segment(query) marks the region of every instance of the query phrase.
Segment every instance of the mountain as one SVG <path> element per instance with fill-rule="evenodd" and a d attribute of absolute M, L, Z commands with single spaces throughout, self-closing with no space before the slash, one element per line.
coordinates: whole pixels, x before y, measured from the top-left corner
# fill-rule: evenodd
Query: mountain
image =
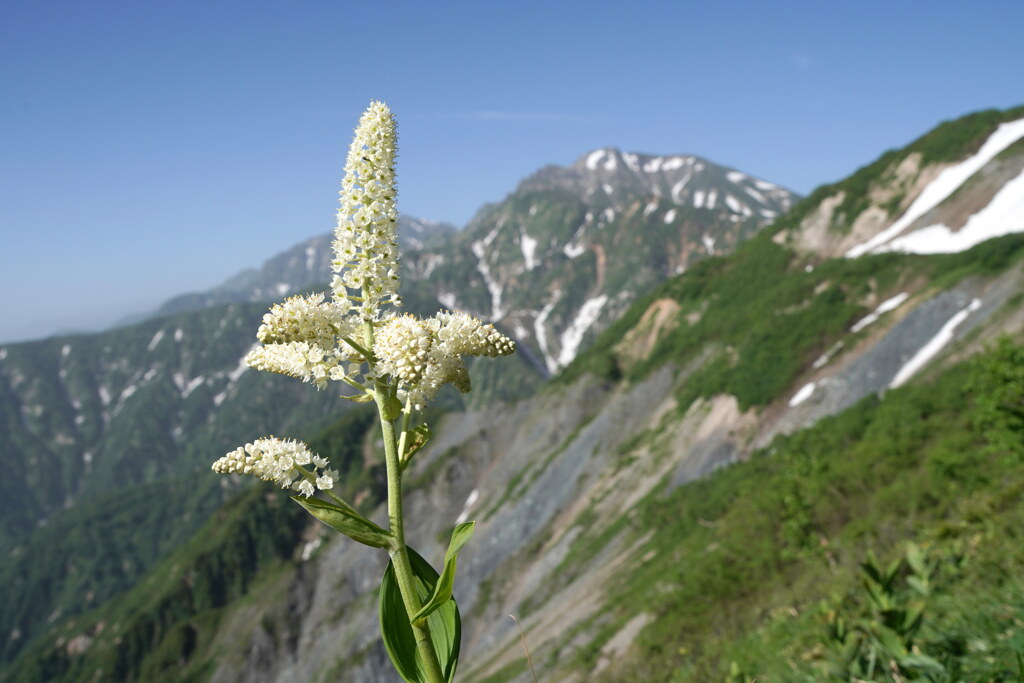
<path fill-rule="evenodd" d="M 240 360 L 255 343 L 254 334 L 268 301 L 325 284 L 330 279 L 330 235 L 303 242 L 210 291 L 173 299 L 149 320 L 99 334 L 65 336 L 0 347 L 0 420 L 5 438 L 0 457 L 11 474 L 0 485 L 0 550 L 9 558 L 0 568 L 8 588 L 0 610 L 0 623 L 10 636 L 0 650 L 5 661 L 16 655 L 44 624 L 105 600 L 134 584 L 162 556 L 193 533 L 229 494 L 216 479 L 198 476 L 216 456 L 256 435 L 274 433 L 307 439 L 353 406 L 330 392 L 316 392 L 289 379 L 250 371 Z M 533 178 L 499 204 L 486 208 L 465 230 L 402 216 L 405 279 L 402 293 L 409 311 L 431 315 L 440 305 L 465 307 L 486 317 L 493 312 L 503 329 L 530 324 L 519 353 L 503 364 L 471 364 L 476 391 L 469 395 L 473 406 L 531 395 L 549 371 L 566 362 L 627 303 L 677 270 L 709 254 L 715 238 L 723 251 L 768 224 L 768 220 L 733 212 L 720 201 L 715 208 L 683 207 L 656 199 L 659 186 L 674 181 L 678 164 L 644 176 L 651 183 L 597 202 Z M 376 481 L 373 464 L 360 461 L 345 468 L 357 495 L 369 495 Z M 695 160 L 702 168 L 691 172 L 713 184 L 732 172 Z M 627 255 L 604 257 L 604 253 L 642 238 L 646 244 Z M 494 291 L 506 293 L 507 311 L 489 309 Z M 602 311 L 592 300 L 616 291 L 615 302 Z M 678 234 L 688 235 L 693 244 L 674 254 Z M 140 508 L 148 500 L 161 500 L 161 515 Z M 646 222 L 617 217 L 644 208 Z M 465 407 L 460 398 L 449 393 L 444 400 L 453 408 Z M 449 291 L 481 293 L 454 302 Z M 29 569 L 40 556 L 49 559 L 43 571 Z M 604 167 L 593 176 L 607 183 L 614 179 Z M 789 193 L 779 188 L 777 201 L 788 201 Z M 536 276 L 546 287 L 526 286 Z M 531 353 L 530 342 L 536 334 L 541 341 Z M 527 229 L 539 243 L 529 248 Z M 540 174 L 558 176 L 550 167 Z M 564 171 L 581 178 L 579 169 Z"/>
<path fill-rule="evenodd" d="M 502 202 L 486 207 L 442 250 L 425 250 L 408 255 L 405 266 L 430 290 L 442 306 L 472 311 L 509 329 L 519 342 L 519 348 L 547 375 L 568 365 L 579 351 L 628 308 L 632 301 L 666 278 L 682 272 L 706 256 L 727 253 L 790 207 L 796 195 L 776 185 L 692 156 L 652 156 L 602 149 L 585 154 L 570 167 L 548 166 L 521 182 L 517 190 Z"/>
<path fill-rule="evenodd" d="M 1018 541 L 1024 518 L 1022 346 L 996 338 L 1024 330 L 1024 235 L 1018 234 L 1020 195 L 1013 169 L 1024 151 L 1013 141 L 986 160 L 972 159 L 1024 119 L 1024 109 L 974 114 L 946 124 L 805 200 L 769 227 L 736 235 L 737 248 L 725 255 L 696 251 L 709 227 L 706 200 L 616 199 L 617 190 L 586 192 L 608 172 L 641 182 L 622 154 L 587 155 L 570 169 L 548 169 L 541 190 L 529 179 L 504 202 L 485 208 L 441 253 L 407 252 L 406 268 L 421 282 L 410 294 L 424 306 L 451 293 L 458 305 L 493 314 L 526 343 L 543 369 L 561 368 L 564 327 L 554 345 L 546 324 L 564 304 L 563 322 L 610 306 L 612 295 L 653 262 L 686 271 L 634 294 L 619 317 L 586 327 L 565 369 L 518 401 L 493 400 L 450 412 L 435 427 L 436 438 L 414 461 L 407 502 L 410 543 L 435 563 L 454 519 L 476 518 L 477 534 L 461 556 L 455 590 L 464 617 L 461 680 L 531 680 L 512 613 L 517 615 L 543 680 L 821 680 L 840 667 L 848 680 L 852 645 L 892 650 L 884 674 L 1009 681 L 1024 643 L 1024 554 Z M 11 680 L 333 680 L 390 680 L 392 675 L 377 635 L 375 590 L 385 559 L 294 515 L 279 492 L 226 488 L 227 503 L 200 529 L 143 573 L 134 586 L 70 620 L 62 615 L 20 633 L 22 654 L 3 674 Z M 380 522 L 371 433 L 349 411 L 340 423 L 303 426 L 320 448 L 346 463 L 362 509 Z M 941 224 L 951 236 L 988 224 L 995 205 L 1004 236 L 938 254 L 877 247 Z M 38 421 L 51 383 L 41 357 L 33 405 L 20 398 L 33 376 L 11 347 L 0 361 L 17 416 Z M 907 540 L 918 544 L 881 588 L 864 591 L 867 569 L 903 556 Z M 270 396 L 256 386 L 240 388 L 245 372 L 221 402 Z M 297 423 L 303 409 L 297 386 L 287 410 L 267 418 Z M 41 468 L 30 482 L 8 482 L 12 491 L 30 490 L 49 471 Z M 145 328 L 131 348 L 152 345 L 156 328 Z M 74 520 L 53 517 L 67 537 L 76 537 Z M 30 556 L 34 533 L 7 557 Z M 683 263 L 684 243 L 706 258 Z M 920 615 L 924 622 L 892 621 L 895 613 Z M 13 592 L 37 599 L 30 580 Z M 169 326 L 153 351 L 177 335 Z M 211 329 L 225 310 L 210 310 Z"/>
<path fill-rule="evenodd" d="M 162 304 L 154 314 L 158 316 L 197 310 L 233 303 L 252 302 L 272 302 L 329 282 L 331 278 L 331 269 L 333 235 L 329 233 L 316 236 L 294 246 L 268 260 L 258 269 L 249 269 L 233 276 L 219 286 L 204 292 L 180 295 Z M 419 250 L 443 242 L 457 231 L 452 224 L 411 217 L 403 214 L 399 218 L 399 234 L 402 251 Z"/>

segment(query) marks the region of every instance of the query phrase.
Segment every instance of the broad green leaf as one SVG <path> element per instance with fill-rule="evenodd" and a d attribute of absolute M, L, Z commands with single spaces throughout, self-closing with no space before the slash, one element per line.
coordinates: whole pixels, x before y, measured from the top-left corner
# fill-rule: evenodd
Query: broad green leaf
<path fill-rule="evenodd" d="M 413 618 L 412 621 L 418 621 L 426 617 L 452 597 L 453 586 L 456 569 L 457 555 L 469 540 L 474 532 L 475 522 L 467 522 L 456 526 L 453 530 L 449 546 L 446 552 L 443 570 L 430 598 Z"/>
<path fill-rule="evenodd" d="M 372 547 L 385 548 L 391 546 L 392 538 L 388 532 L 356 512 L 315 498 L 306 498 L 298 496 L 291 497 L 312 515 L 337 531 L 356 541 Z"/>
<path fill-rule="evenodd" d="M 379 598 L 379 616 L 383 639 L 387 651 L 399 675 L 408 683 L 424 683 L 427 679 L 416 646 L 415 636 L 400 591 L 393 567 L 393 563 L 389 562 L 382 581 Z M 450 683 L 454 678 L 459 655 L 461 636 L 461 622 L 458 608 L 454 599 L 450 599 L 426 618 L 426 623 L 435 652 L 446 680 Z M 426 601 L 434 592 L 439 576 L 429 563 L 411 548 L 407 547 L 417 593 L 421 602 Z"/>
<path fill-rule="evenodd" d="M 340 397 L 347 400 L 358 403 L 368 403 L 374 400 L 372 396 L 368 394 L 364 393 L 352 395 L 341 395 Z"/>

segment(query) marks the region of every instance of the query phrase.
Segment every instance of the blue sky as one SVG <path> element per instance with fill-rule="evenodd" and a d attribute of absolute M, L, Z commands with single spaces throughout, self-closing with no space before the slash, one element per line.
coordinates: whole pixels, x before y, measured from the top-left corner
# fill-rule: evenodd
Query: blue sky
<path fill-rule="evenodd" d="M 501 200 L 523 178 L 547 163 L 568 164 L 588 150 L 605 146 L 650 153 L 693 153 L 806 193 L 820 184 L 840 179 L 889 148 L 902 146 L 940 121 L 980 109 L 1024 104 L 1024 3 L 860 2 L 856 3 L 674 2 L 468 2 L 277 2 L 44 1 L 0 3 L 0 281 L 3 293 L 0 342 L 44 336 L 58 330 L 102 328 L 125 315 L 152 309 L 171 295 L 207 288 L 303 239 L 331 230 L 345 152 L 358 117 L 371 99 L 387 100 L 400 121 L 399 206 L 407 214 L 464 224 L 484 202 Z"/>

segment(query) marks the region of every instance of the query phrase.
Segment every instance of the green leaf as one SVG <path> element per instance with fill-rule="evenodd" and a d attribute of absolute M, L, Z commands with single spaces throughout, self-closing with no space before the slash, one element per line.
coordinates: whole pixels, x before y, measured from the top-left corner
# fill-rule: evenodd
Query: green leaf
<path fill-rule="evenodd" d="M 357 403 L 368 403 L 374 400 L 372 396 L 365 393 L 350 395 L 341 395 L 340 397 L 347 400 Z"/>
<path fill-rule="evenodd" d="M 415 636 L 400 591 L 393 567 L 393 563 L 389 562 L 382 581 L 379 598 L 379 617 L 384 644 L 391 659 L 400 676 L 409 683 L 423 683 L 427 681 L 425 671 L 416 647 Z M 455 599 L 449 599 L 425 619 L 435 652 L 446 680 L 450 683 L 454 678 L 459 655 L 461 636 L 461 620 Z M 421 601 L 425 601 L 433 594 L 439 578 L 437 572 L 417 553 L 411 548 L 407 547 L 416 590 Z"/>
<path fill-rule="evenodd" d="M 410 433 L 410 441 L 406 448 L 401 464 L 403 471 L 407 466 L 413 457 L 433 436 L 432 429 L 425 423 L 413 429 Z"/>
<path fill-rule="evenodd" d="M 412 621 L 420 621 L 440 607 L 452 597 L 453 586 L 456 569 L 457 555 L 470 539 L 474 531 L 475 522 L 467 522 L 456 526 L 453 530 L 449 546 L 446 552 L 443 570 L 441 575 L 435 586 L 434 591 L 430 598 L 413 618 Z"/>
<path fill-rule="evenodd" d="M 392 536 L 386 531 L 353 510 L 346 509 L 319 499 L 296 496 L 291 496 L 294 500 L 316 518 L 341 533 L 356 541 L 372 547 L 381 548 L 387 548 L 391 546 Z"/>
<path fill-rule="evenodd" d="M 381 406 L 380 410 L 383 417 L 388 420 L 395 420 L 401 413 L 403 406 L 402 402 L 392 393 L 387 393 L 384 400 L 380 405 Z"/>
<path fill-rule="evenodd" d="M 899 634 L 887 627 L 879 624 L 874 631 L 874 635 L 880 643 L 888 652 L 892 656 L 899 657 L 903 657 L 909 654 Z"/>
<path fill-rule="evenodd" d="M 898 659 L 898 663 L 901 667 L 908 668 L 935 674 L 943 674 L 947 673 L 946 668 L 937 660 L 929 656 L 921 654 L 904 656 Z"/>

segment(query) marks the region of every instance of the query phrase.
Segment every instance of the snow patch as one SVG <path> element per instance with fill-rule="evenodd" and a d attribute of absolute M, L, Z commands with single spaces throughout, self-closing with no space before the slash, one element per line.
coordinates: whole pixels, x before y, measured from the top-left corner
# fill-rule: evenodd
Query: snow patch
<path fill-rule="evenodd" d="M 909 293 L 903 292 L 883 302 L 871 313 L 860 320 L 851 327 L 850 332 L 856 333 L 877 321 L 882 315 L 897 308 L 909 298 Z"/>
<path fill-rule="evenodd" d="M 558 363 L 551 354 L 548 343 L 545 325 L 547 319 L 561 296 L 561 292 L 557 289 L 553 300 L 544 306 L 538 314 L 534 321 L 534 326 L 535 338 L 543 356 L 549 372 L 554 373 L 558 368 Z"/>
<path fill-rule="evenodd" d="M 702 235 L 701 239 L 709 255 L 715 255 L 715 247 L 714 249 L 715 242 L 714 238 L 705 233 Z"/>
<path fill-rule="evenodd" d="M 810 398 L 814 393 L 816 386 L 814 382 L 811 382 L 804 385 L 789 401 L 789 407 L 795 407 Z"/>
<path fill-rule="evenodd" d="M 604 149 L 591 152 L 587 157 L 585 164 L 587 169 L 596 171 L 599 160 L 606 154 Z"/>
<path fill-rule="evenodd" d="M 717 196 L 718 194 L 716 190 L 712 190 L 708 195 L 707 200 L 707 209 L 714 209 L 716 204 Z"/>
<path fill-rule="evenodd" d="M 742 211 L 741 204 L 736 198 L 731 195 L 726 195 L 725 202 L 729 209 L 736 213 L 741 213 Z"/>
<path fill-rule="evenodd" d="M 687 171 L 686 175 L 672 187 L 671 194 L 673 200 L 677 203 L 683 203 L 680 194 L 692 177 L 692 171 Z"/>
<path fill-rule="evenodd" d="M 486 259 L 486 249 L 495 238 L 505 222 L 501 221 L 484 239 L 473 242 L 471 247 L 472 251 L 477 258 L 477 270 L 481 273 L 492 299 L 492 311 L 490 317 L 491 322 L 500 320 L 504 315 L 502 308 L 502 296 L 503 292 L 501 286 L 491 274 Z"/>
<path fill-rule="evenodd" d="M 437 295 L 437 300 L 446 308 L 450 310 L 455 310 L 457 307 L 455 294 L 450 292 L 442 292 Z"/>
<path fill-rule="evenodd" d="M 601 311 L 607 300 L 607 295 L 600 295 L 585 302 L 581 307 L 575 318 L 569 326 L 562 334 L 560 339 L 561 345 L 558 360 L 560 366 L 567 366 L 574 358 L 585 333 L 597 320 Z"/>
<path fill-rule="evenodd" d="M 648 173 L 654 173 L 658 172 L 664 160 L 662 157 L 656 157 L 646 162 L 643 166 L 643 170 Z"/>
<path fill-rule="evenodd" d="M 98 389 L 99 397 L 100 395 L 101 403 L 105 406 L 110 404 L 111 398 L 111 394 L 106 386 L 101 385 Z"/>
<path fill-rule="evenodd" d="M 695 208 L 703 208 L 704 203 L 706 194 L 704 190 L 696 190 L 693 195 L 694 203 Z"/>
<path fill-rule="evenodd" d="M 64 358 L 68 357 L 70 353 L 71 349 L 70 345 L 66 344 L 62 346 L 61 353 L 61 357 Z"/>
<path fill-rule="evenodd" d="M 461 524 L 467 521 L 469 513 L 473 505 L 475 504 L 479 497 L 479 491 L 475 489 L 472 490 L 464 504 L 464 506 L 461 512 L 457 518 L 454 524 Z"/>
<path fill-rule="evenodd" d="M 237 367 L 229 372 L 227 376 L 232 384 L 238 381 L 242 374 L 249 370 L 249 366 L 246 364 L 245 357 L 254 350 L 259 347 L 259 344 L 255 344 L 240 358 Z"/>
<path fill-rule="evenodd" d="M 692 163 L 692 161 L 684 157 L 674 157 L 664 162 L 661 167 L 661 170 L 665 171 L 676 170 L 682 167 L 688 163 Z"/>
<path fill-rule="evenodd" d="M 609 195 L 613 194 L 613 188 L 610 184 L 606 183 L 602 183 L 602 188 L 605 193 Z"/>
<path fill-rule="evenodd" d="M 675 220 L 677 211 L 674 209 L 670 209 L 666 214 L 664 218 L 664 223 L 668 224 Z"/>
<path fill-rule="evenodd" d="M 819 369 L 828 363 L 835 354 L 844 346 L 844 342 L 840 340 L 837 342 L 824 353 L 813 363 L 812 367 L 815 369 Z"/>
<path fill-rule="evenodd" d="M 201 375 L 192 379 L 187 383 L 182 391 L 182 398 L 188 397 L 191 393 L 205 382 L 205 377 Z"/>
<path fill-rule="evenodd" d="M 727 179 L 731 182 L 736 183 L 742 182 L 742 181 L 747 179 L 747 176 L 743 173 L 736 171 L 731 171 L 726 174 Z"/>
<path fill-rule="evenodd" d="M 950 196 L 967 180 L 1001 152 L 1024 136 L 1024 119 L 1001 124 L 974 155 L 944 170 L 924 189 L 903 215 L 888 228 L 878 233 L 867 241 L 850 249 L 845 255 L 849 258 L 853 258 L 877 249 L 897 236 L 907 227 L 917 219 L 933 209 Z"/>
<path fill-rule="evenodd" d="M 971 216 L 960 230 L 955 232 L 943 224 L 932 225 L 895 239 L 880 249 L 923 254 L 948 253 L 964 251 L 986 240 L 1003 235 L 1024 231 L 1024 171 L 1000 189 L 987 206 Z"/>
<path fill-rule="evenodd" d="M 149 343 L 147 347 L 147 352 L 153 351 L 163 338 L 165 334 L 163 329 L 157 331 Z"/>
<path fill-rule="evenodd" d="M 899 371 L 889 385 L 891 389 L 901 386 L 941 351 L 941 349 L 953 339 L 955 329 L 974 311 L 979 309 L 982 300 L 975 298 L 969 305 L 954 315 L 929 342 L 924 345 Z"/>
<path fill-rule="evenodd" d="M 574 259 L 586 252 L 587 250 L 585 245 L 568 243 L 563 249 L 563 253 L 570 259 Z"/>
<path fill-rule="evenodd" d="M 777 189 L 776 185 L 770 182 L 759 179 L 755 179 L 754 183 L 756 187 L 762 190 L 769 191 Z"/>
<path fill-rule="evenodd" d="M 278 296 L 282 296 L 286 294 L 291 288 L 289 284 L 285 283 L 277 283 L 274 288 Z"/>
<path fill-rule="evenodd" d="M 0 360 L 4 360 L 7 358 L 8 352 L 6 348 L 0 348 Z"/>
<path fill-rule="evenodd" d="M 177 328 L 174 333 L 174 338 L 175 342 L 180 342 L 183 338 L 183 331 L 181 328 Z"/>
<path fill-rule="evenodd" d="M 767 200 L 761 193 L 754 189 L 749 187 L 743 187 L 744 191 L 751 197 L 756 201 L 762 204 L 766 204 Z"/>
<path fill-rule="evenodd" d="M 307 245 L 305 249 L 305 255 L 306 259 L 305 263 L 305 267 L 308 272 L 312 272 L 315 266 L 316 262 L 316 250 L 312 245 Z"/>
<path fill-rule="evenodd" d="M 304 544 L 301 553 L 301 561 L 304 562 L 309 560 L 315 550 L 321 546 L 323 542 L 322 537 L 318 534 L 316 538 Z"/>
<path fill-rule="evenodd" d="M 637 155 L 632 153 L 623 153 L 622 157 L 626 164 L 629 169 L 635 172 L 639 172 L 640 168 Z"/>
<path fill-rule="evenodd" d="M 521 233 L 520 245 L 524 257 L 526 270 L 530 271 L 537 266 L 539 262 L 536 257 L 536 248 L 539 240 L 528 235 L 524 229 Z"/>
<path fill-rule="evenodd" d="M 118 403 L 121 404 L 133 395 L 137 390 L 137 385 L 132 384 L 129 385 L 121 392 Z"/>
<path fill-rule="evenodd" d="M 658 200 L 650 200 L 645 206 L 643 213 L 643 217 L 646 218 L 653 212 L 657 209 L 658 205 Z"/>

